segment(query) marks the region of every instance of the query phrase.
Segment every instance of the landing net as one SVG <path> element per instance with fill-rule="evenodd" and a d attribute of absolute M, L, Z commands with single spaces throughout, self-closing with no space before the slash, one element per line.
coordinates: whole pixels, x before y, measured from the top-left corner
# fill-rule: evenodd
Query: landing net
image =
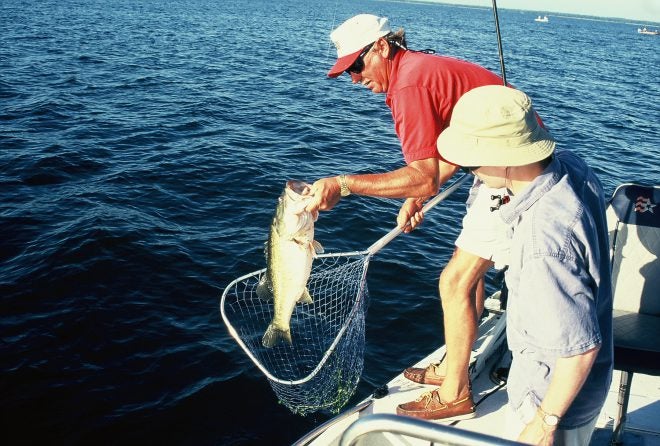
<path fill-rule="evenodd" d="M 365 315 L 368 297 L 366 275 L 370 258 L 403 231 L 399 228 L 395 228 L 364 251 L 320 255 L 315 257 L 307 287 L 314 303 L 299 303 L 295 306 L 290 322 L 292 344 L 281 342 L 270 348 L 262 346 L 262 338 L 274 315 L 273 302 L 260 299 L 255 291 L 266 268 L 236 279 L 224 291 L 220 305 L 222 317 L 230 333 L 256 365 L 267 377 L 280 402 L 295 413 L 304 415 L 319 410 L 338 412 L 354 393 L 363 369 L 365 338 Z M 427 203 L 422 212 L 427 211 L 448 196 L 471 176 L 466 174 Z"/>
<path fill-rule="evenodd" d="M 224 291 L 221 303 L 222 316 L 230 332 L 257 366 L 267 377 L 280 402 L 295 413 L 303 415 L 320 410 L 338 411 L 354 393 L 363 369 L 365 337 L 365 317 L 368 293 L 365 279 L 368 263 L 368 252 L 320 255 L 314 261 L 307 287 L 314 302 L 310 304 L 297 303 L 290 321 L 292 344 L 283 341 L 271 348 L 262 346 L 262 337 L 274 315 L 274 303 L 257 297 L 256 289 L 260 279 L 266 270 L 262 269 L 235 280 Z"/>

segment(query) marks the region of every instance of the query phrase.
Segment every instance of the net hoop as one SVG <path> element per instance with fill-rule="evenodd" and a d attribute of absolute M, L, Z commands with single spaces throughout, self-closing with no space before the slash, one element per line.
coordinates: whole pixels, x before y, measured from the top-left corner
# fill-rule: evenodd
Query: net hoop
<path fill-rule="evenodd" d="M 238 285 L 255 278 L 257 283 L 262 274 L 266 273 L 266 268 L 255 271 L 242 276 L 236 279 L 227 286 L 224 291 L 220 303 L 220 310 L 222 318 L 230 334 L 253 362 L 266 377 L 271 381 L 282 384 L 293 385 L 303 384 L 312 379 L 325 364 L 334 351 L 348 328 L 348 325 L 354 320 L 366 293 L 366 273 L 371 255 L 369 250 L 361 251 L 334 253 L 316 255 L 315 259 L 336 258 L 363 258 L 362 262 L 363 266 L 362 273 L 360 279 L 360 289 L 354 305 L 348 317 L 346 322 L 337 333 L 337 334 L 325 353 L 321 358 L 318 364 L 305 376 L 296 380 L 284 379 L 273 375 L 263 363 L 263 362 L 243 340 L 237 329 L 232 323 L 226 309 L 229 305 L 228 300 L 232 290 L 235 290 Z M 314 276 L 313 272 L 310 281 Z"/>
<path fill-rule="evenodd" d="M 256 289 L 267 268 L 241 276 L 225 288 L 220 301 L 221 316 L 231 335 L 256 366 L 266 377 L 281 402 L 293 412 L 304 415 L 324 408 L 337 413 L 355 392 L 363 369 L 365 341 L 365 315 L 368 304 L 368 295 L 366 275 L 371 257 L 404 231 L 397 227 L 370 246 L 367 250 L 317 255 L 314 259 L 307 286 L 313 302 L 296 303 L 290 321 L 291 343 L 281 342 L 269 348 L 262 345 L 262 336 L 274 317 L 273 301 L 265 301 L 257 295 Z M 466 174 L 429 201 L 421 211 L 426 212 L 452 193 L 471 176 Z"/>

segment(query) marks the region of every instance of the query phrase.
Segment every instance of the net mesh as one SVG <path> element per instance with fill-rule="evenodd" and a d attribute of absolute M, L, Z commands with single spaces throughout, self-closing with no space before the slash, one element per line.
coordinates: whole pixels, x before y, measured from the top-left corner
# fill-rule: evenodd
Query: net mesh
<path fill-rule="evenodd" d="M 311 304 L 297 303 L 290 321 L 292 344 L 281 342 L 271 348 L 262 346 L 262 337 L 274 314 L 273 302 L 259 298 L 256 293 L 258 283 L 265 270 L 260 270 L 235 280 L 224 291 L 221 303 L 221 310 L 224 321 L 240 345 L 267 377 L 280 402 L 295 413 L 303 415 L 320 410 L 338 412 L 354 393 L 363 369 L 365 337 L 365 315 L 368 295 L 366 283 L 366 273 L 369 257 L 366 252 L 321 255 L 315 258 L 308 284 L 308 289 L 313 299 Z"/>

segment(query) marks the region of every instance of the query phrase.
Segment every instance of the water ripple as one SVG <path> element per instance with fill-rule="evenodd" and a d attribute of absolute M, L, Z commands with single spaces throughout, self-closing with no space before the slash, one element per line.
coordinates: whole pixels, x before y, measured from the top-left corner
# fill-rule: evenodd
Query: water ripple
<path fill-rule="evenodd" d="M 227 333 L 218 316 L 218 299 L 225 286 L 239 276 L 264 267 L 263 245 L 276 200 L 288 178 L 310 180 L 343 172 L 377 172 L 399 168 L 403 161 L 384 98 L 346 80 L 325 78 L 334 50 L 326 36 L 332 27 L 359 10 L 389 15 L 395 27 L 405 27 L 412 48 L 431 48 L 499 70 L 490 9 L 417 3 L 289 1 L 218 2 L 209 0 L 155 1 L 9 0 L 2 3 L 3 32 L 0 38 L 0 195 L 0 294 L 4 311 L 0 322 L 0 400 L 19 445 L 47 441 L 68 444 L 162 443 L 173 444 L 287 444 L 328 416 L 321 413 L 301 420 L 278 404 L 266 381 Z M 660 90 L 653 67 L 660 65 L 659 39 L 645 38 L 625 23 L 556 18 L 550 27 L 534 27 L 534 14 L 505 10 L 500 12 L 509 81 L 529 93 L 542 117 L 562 146 L 577 151 L 594 166 L 610 194 L 621 181 L 658 182 Z M 436 278 L 449 257 L 464 208 L 465 189 L 430 213 L 422 230 L 394 240 L 371 263 L 368 278 L 372 304 L 368 315 L 365 371 L 355 399 L 359 399 L 442 340 Z M 329 252 L 364 249 L 394 227 L 399 201 L 352 197 L 318 218 L 316 236 Z"/>

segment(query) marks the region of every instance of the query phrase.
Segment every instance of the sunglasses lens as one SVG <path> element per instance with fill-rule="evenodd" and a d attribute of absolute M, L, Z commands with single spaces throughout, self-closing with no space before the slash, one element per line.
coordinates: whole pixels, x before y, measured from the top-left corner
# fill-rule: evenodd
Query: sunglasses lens
<path fill-rule="evenodd" d="M 361 57 L 358 57 L 352 65 L 346 70 L 349 74 L 352 73 L 358 74 L 362 72 L 364 65 L 363 61 Z"/>
<path fill-rule="evenodd" d="M 368 45 L 361 53 L 350 67 L 346 71 L 349 75 L 352 73 L 359 74 L 363 71 L 364 67 L 364 58 L 369 51 L 370 51 L 373 44 Z"/>

